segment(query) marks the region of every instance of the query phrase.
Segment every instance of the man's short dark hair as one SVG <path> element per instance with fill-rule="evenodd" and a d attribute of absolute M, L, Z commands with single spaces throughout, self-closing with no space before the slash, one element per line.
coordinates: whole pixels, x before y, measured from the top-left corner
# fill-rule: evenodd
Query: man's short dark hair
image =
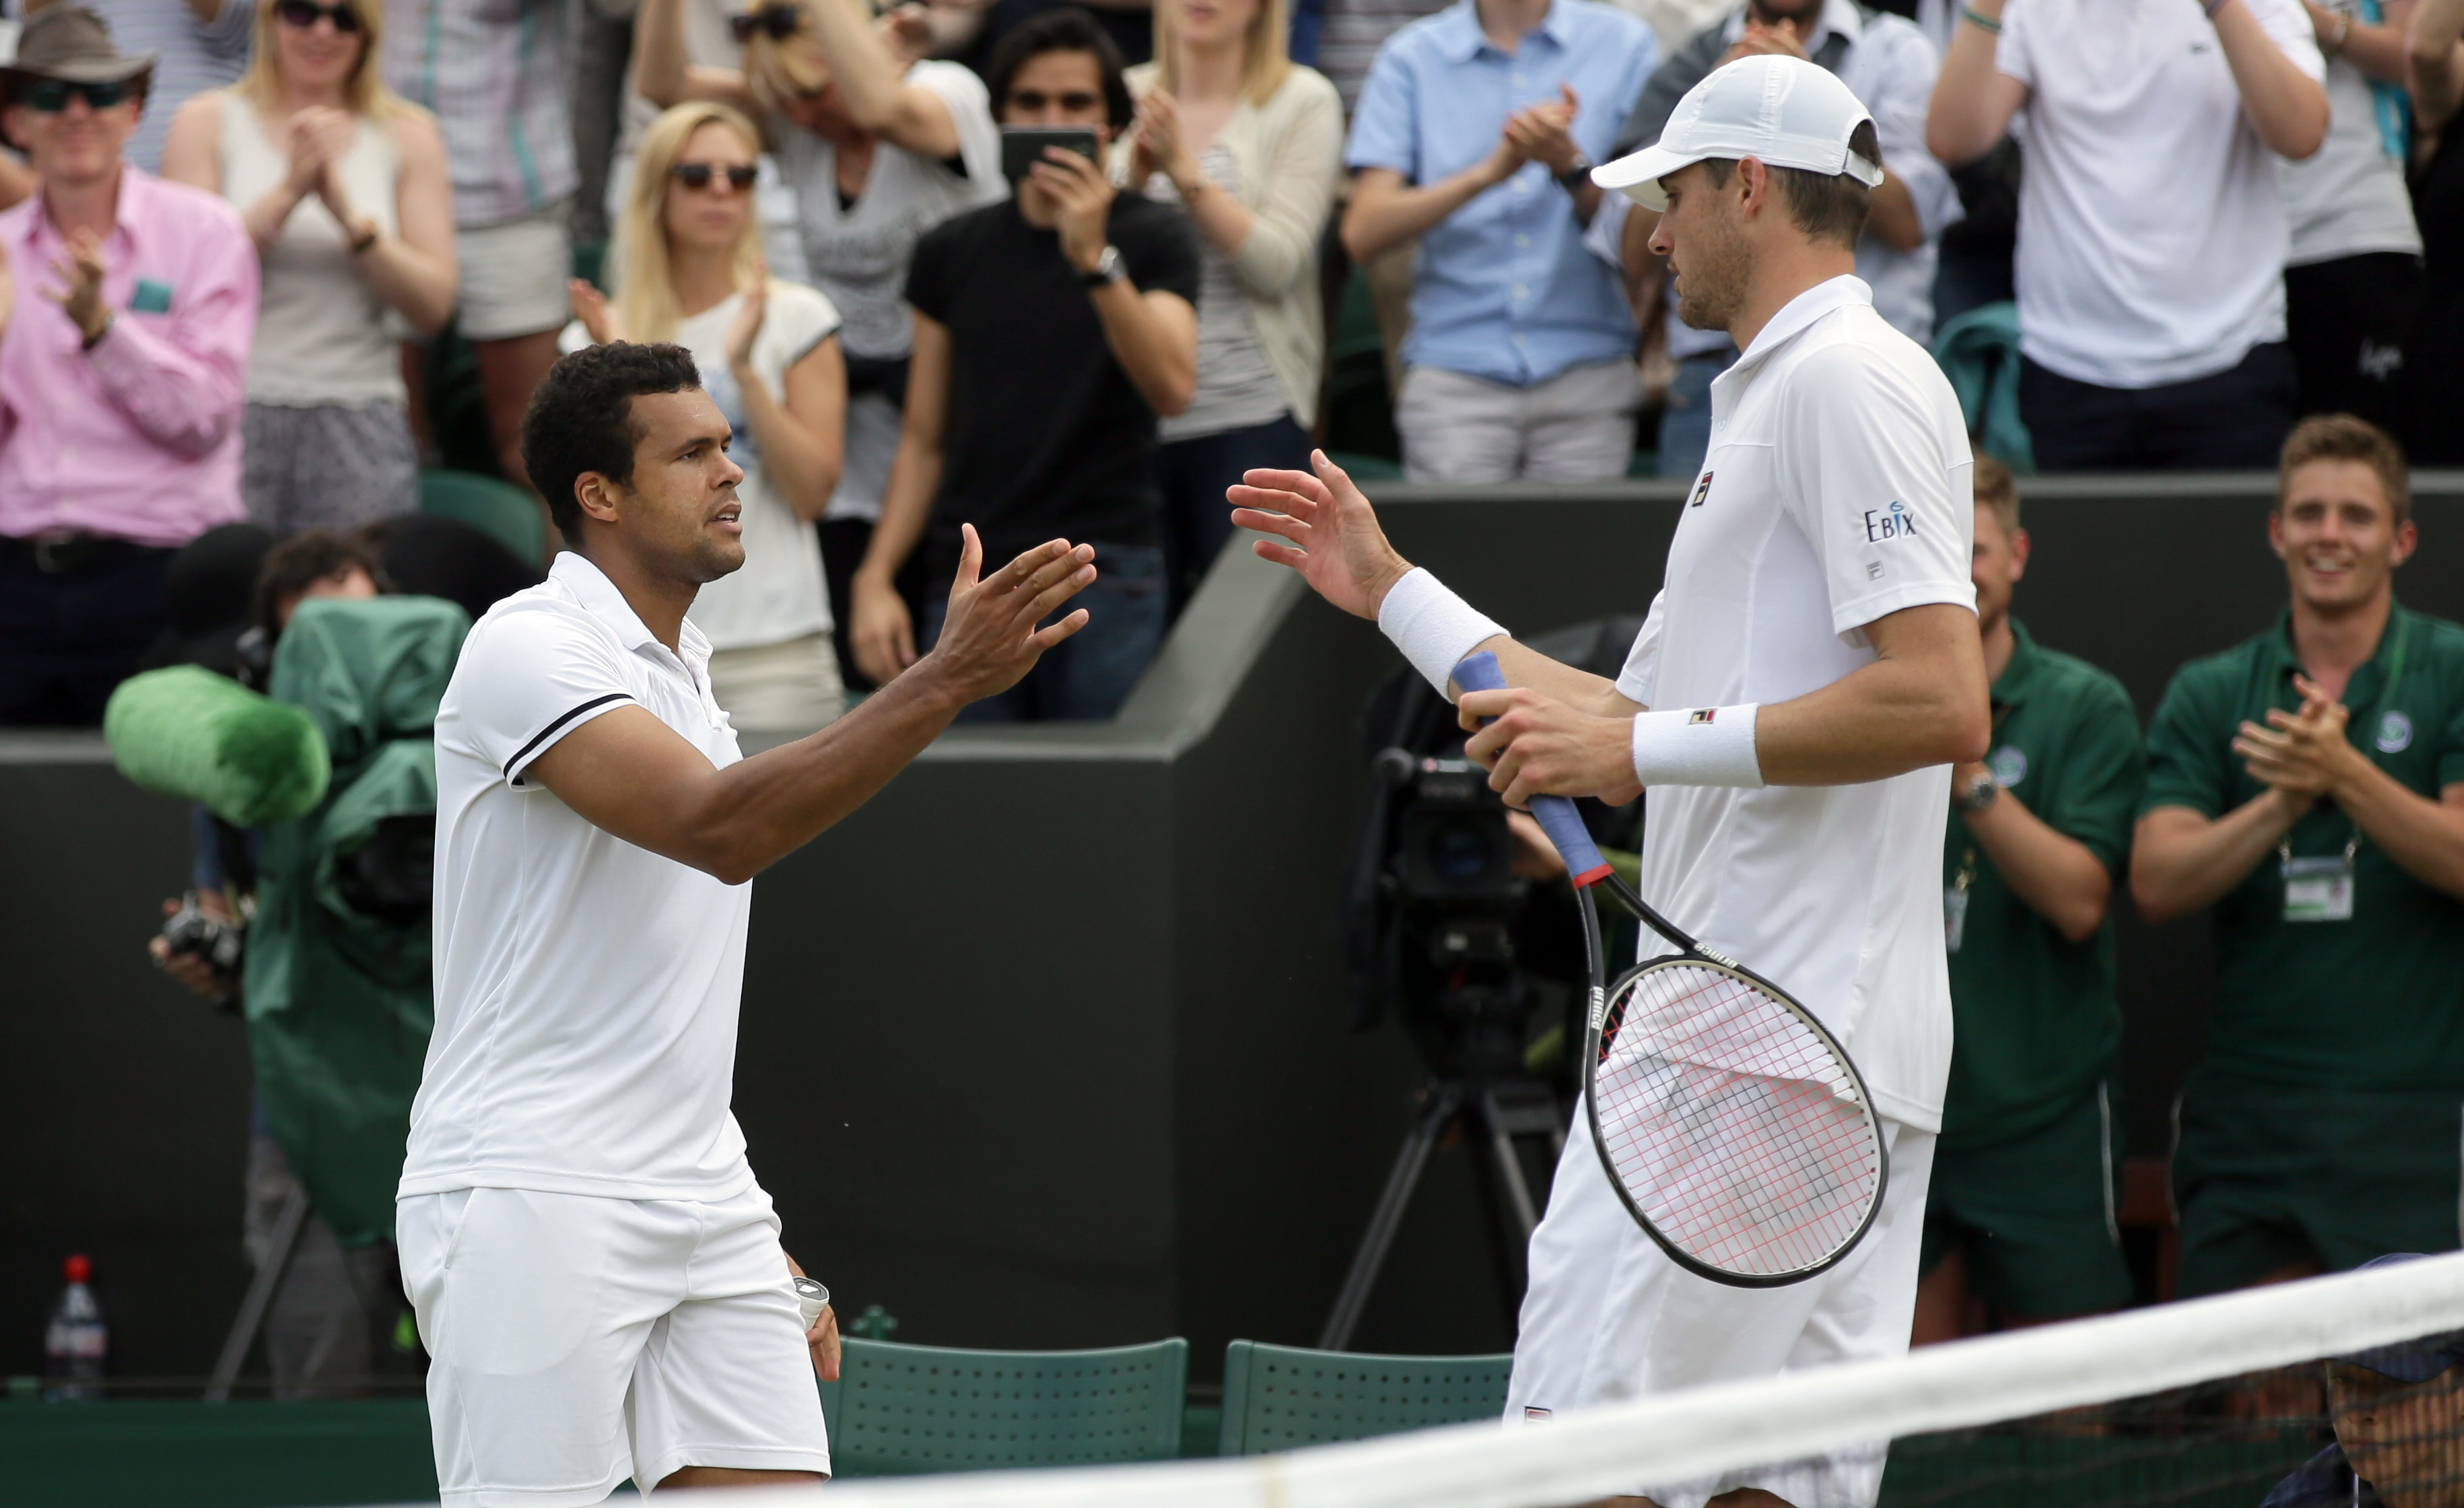
<path fill-rule="evenodd" d="M 1097 63 L 1110 123 L 1116 130 L 1128 127 L 1133 118 L 1133 106 L 1124 76 L 1124 62 L 1117 45 L 1091 14 L 1076 7 L 1065 7 L 1038 13 L 1011 30 L 996 48 L 986 73 L 994 117 L 1001 120 L 1013 78 L 1032 58 L 1057 51 L 1091 54 Z"/>
<path fill-rule="evenodd" d="M 559 360 L 534 395 L 521 423 L 521 455 L 532 483 L 546 500 L 559 531 L 569 544 L 580 545 L 583 514 L 574 489 L 581 475 L 594 471 L 620 485 L 630 485 L 635 448 L 646 431 L 632 417 L 631 400 L 638 396 L 675 393 L 702 386 L 692 354 L 679 344 L 618 341 L 576 351 Z"/>
<path fill-rule="evenodd" d="M 268 552 L 258 569 L 253 599 L 253 617 L 269 645 L 280 637 L 284 603 L 294 602 L 317 583 L 355 566 L 365 572 L 381 592 L 391 590 L 378 557 L 360 536 L 322 530 L 305 530 L 284 540 Z"/>
<path fill-rule="evenodd" d="M 2384 429 L 2350 413 L 2316 414 L 2299 422 L 2286 438 L 2280 454 L 2278 510 L 2282 505 L 2285 488 L 2295 470 L 2320 460 L 2354 461 L 2368 466 L 2377 475 L 2391 508 L 2392 521 L 2400 527 L 2410 519 L 2409 477 L 2407 460 L 2399 443 Z"/>
<path fill-rule="evenodd" d="M 1786 167 L 1771 167 L 1771 174 L 1789 207 L 1792 222 L 1812 240 L 1832 242 L 1854 249 L 1868 217 L 1871 191 L 1866 185 L 1845 173 L 1831 175 Z M 1849 151 L 1880 165 L 1881 159 L 1875 126 L 1868 120 L 1859 122 L 1849 139 Z M 1737 164 L 1729 159 L 1705 159 L 1704 164 L 1711 187 L 1726 187 Z"/>

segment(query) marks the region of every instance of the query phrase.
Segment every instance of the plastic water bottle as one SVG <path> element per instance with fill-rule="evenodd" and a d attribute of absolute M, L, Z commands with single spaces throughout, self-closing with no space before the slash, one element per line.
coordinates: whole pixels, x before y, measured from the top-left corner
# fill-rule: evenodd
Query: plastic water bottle
<path fill-rule="evenodd" d="M 52 1402 L 100 1399 L 108 1346 L 108 1327 L 90 1288 L 91 1263 L 84 1255 L 72 1255 L 64 1261 L 65 1289 L 51 1313 L 45 1342 L 47 1382 L 44 1397 Z"/>

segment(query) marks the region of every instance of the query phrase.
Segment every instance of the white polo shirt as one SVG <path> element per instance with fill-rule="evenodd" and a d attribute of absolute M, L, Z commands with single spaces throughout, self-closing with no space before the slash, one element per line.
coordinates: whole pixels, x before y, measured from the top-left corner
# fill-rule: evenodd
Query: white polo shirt
<path fill-rule="evenodd" d="M 2025 153 L 2015 266 L 2022 351 L 2061 377 L 2110 387 L 2142 388 L 2189 381 L 2232 369 L 2256 345 L 2287 338 L 2282 280 L 2289 238 L 2276 155 L 2260 142 L 2248 120 L 2212 25 L 2189 0 L 2015 0 L 2005 9 L 1996 69 L 2031 89 L 2018 135 Z M 2310 77 L 2324 76 L 2315 33 L 2300 0 L 2244 0 L 2268 35 Z"/>
<path fill-rule="evenodd" d="M 1711 447 L 1672 541 L 1663 588 L 1617 684 L 1630 700 L 1663 709 L 1780 703 L 1819 689 L 1876 659 L 1862 626 L 1903 608 L 1940 602 L 1973 609 L 1971 453 L 1957 399 L 1927 353 L 1877 315 L 1865 283 L 1841 275 L 1797 295 L 1713 383 Z M 1939 765 L 1873 783 L 1822 787 L 1658 787 L 1649 791 L 1640 893 L 1678 925 L 1788 989 L 1837 1036 L 1862 1072 L 1879 1112 L 1923 1131 L 1938 1130 L 1952 1038 L 1938 873 L 1947 810 L 1947 771 Z"/>
<path fill-rule="evenodd" d="M 470 633 L 435 720 L 438 790 L 434 914 L 435 1024 L 412 1113 L 402 1196 L 484 1186 L 636 1199 L 722 1200 L 754 1183 L 730 1102 L 750 892 L 608 835 L 521 776 L 532 761 L 575 729 L 622 707 L 644 707 L 722 768 L 741 758 L 734 728 L 709 693 L 709 642 L 687 621 L 676 655 L 656 641 L 606 576 L 577 552 L 559 556 L 546 581 L 497 602 Z"/>

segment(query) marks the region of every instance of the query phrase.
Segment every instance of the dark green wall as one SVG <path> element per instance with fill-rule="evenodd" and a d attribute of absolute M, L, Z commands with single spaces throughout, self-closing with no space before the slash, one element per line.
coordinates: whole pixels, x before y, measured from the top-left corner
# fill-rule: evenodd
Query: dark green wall
<path fill-rule="evenodd" d="M 1286 576 L 1241 556 L 1221 567 L 1138 694 L 1114 725 L 954 732 L 863 811 L 758 882 L 736 1098 L 757 1169 L 781 1205 L 790 1248 L 853 1308 L 880 1301 L 905 1321 L 900 1339 L 962 1344 L 1084 1345 L 1185 1333 L 1199 1377 L 1213 1376 L 1226 1338 L 1311 1341 L 1400 1132 L 1418 1067 L 1395 1031 L 1346 1033 L 1333 908 L 1359 776 L 1353 723 L 1364 691 L 1397 663 L 1375 630 L 1301 595 Z M 159 899 L 182 887 L 187 841 L 181 808 L 127 787 L 85 737 L 0 737 L 0 1373 L 33 1370 L 61 1254 L 94 1254 L 122 1374 L 201 1375 L 245 1282 L 237 1241 L 248 1074 L 240 1029 L 169 986 L 142 958 Z M 2113 668 L 2146 712 L 2173 667 L 2264 624 L 2284 590 L 2262 533 L 2267 494 L 2247 479 L 2033 483 L 2027 518 L 2038 550 L 2018 608 L 2041 639 Z M 1510 493 L 1377 488 L 1398 544 L 1511 626 L 1529 633 L 1649 603 L 1679 503 L 1672 490 L 1652 486 Z M 1367 1348 L 1475 1352 L 1507 1344 L 1496 1269 L 1464 1152 L 1442 1152 L 1356 1343 Z M 2130 1030 L 2126 1111 L 2136 1147 L 2162 1150 L 2165 1104 L 2205 1030 L 2205 931 L 2192 922 L 2152 932 L 2125 923 L 2123 964 Z M 2464 619 L 2464 479 L 2425 480 L 2423 552 L 2399 579 L 2409 601 Z"/>

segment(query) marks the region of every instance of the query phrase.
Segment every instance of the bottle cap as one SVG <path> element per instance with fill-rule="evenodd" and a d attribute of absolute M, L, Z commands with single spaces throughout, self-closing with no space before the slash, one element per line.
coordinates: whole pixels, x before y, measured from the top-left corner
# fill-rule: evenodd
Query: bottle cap
<path fill-rule="evenodd" d="M 64 1261 L 64 1271 L 67 1280 L 74 1283 L 83 1283 L 90 1278 L 91 1266 L 89 1258 L 82 1255 L 71 1255 Z"/>

